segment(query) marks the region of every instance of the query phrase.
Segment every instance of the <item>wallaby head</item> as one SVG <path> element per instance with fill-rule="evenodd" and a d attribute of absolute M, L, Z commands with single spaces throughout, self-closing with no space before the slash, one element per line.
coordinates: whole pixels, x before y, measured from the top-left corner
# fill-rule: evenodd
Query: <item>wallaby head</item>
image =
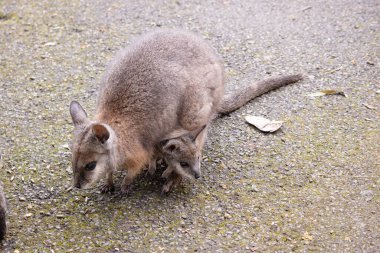
<path fill-rule="evenodd" d="M 184 176 L 197 179 L 201 176 L 201 171 L 200 167 L 201 161 L 201 147 L 200 143 L 202 138 L 202 134 L 205 130 L 206 126 L 203 126 L 195 135 L 190 133 L 183 135 L 179 137 L 163 141 L 160 144 L 163 155 L 168 167 L 168 171 L 174 170 L 178 173 Z"/>
<path fill-rule="evenodd" d="M 85 189 L 90 187 L 100 179 L 108 172 L 113 171 L 115 167 L 115 162 L 114 153 L 116 138 L 115 133 L 109 125 L 91 121 L 87 118 L 87 114 L 78 102 L 74 101 L 70 105 L 70 112 L 74 126 L 75 126 L 72 147 L 72 154 L 73 184 L 75 187 Z"/>

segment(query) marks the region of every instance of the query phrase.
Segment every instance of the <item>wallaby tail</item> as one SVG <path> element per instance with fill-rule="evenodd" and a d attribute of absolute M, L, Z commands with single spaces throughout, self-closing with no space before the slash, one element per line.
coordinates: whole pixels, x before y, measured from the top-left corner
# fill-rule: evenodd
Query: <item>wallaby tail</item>
<path fill-rule="evenodd" d="M 301 73 L 296 75 L 290 75 L 273 77 L 253 83 L 230 93 L 224 95 L 222 103 L 219 108 L 218 113 L 223 114 L 227 114 L 236 110 L 241 107 L 247 103 L 252 99 L 265 93 L 271 90 L 290 84 L 297 82 L 303 79 Z"/>
<path fill-rule="evenodd" d="M 7 228 L 6 227 L 6 209 L 5 211 L 4 207 L 0 207 L 0 240 L 3 240 L 5 236 Z"/>

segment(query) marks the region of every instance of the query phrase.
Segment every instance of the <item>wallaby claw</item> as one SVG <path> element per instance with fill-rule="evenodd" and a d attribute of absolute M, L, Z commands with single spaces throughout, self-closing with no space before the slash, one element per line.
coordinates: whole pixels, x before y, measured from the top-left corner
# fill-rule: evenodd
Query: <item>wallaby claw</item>
<path fill-rule="evenodd" d="M 161 190 L 161 195 L 166 195 L 170 192 L 171 188 L 171 187 L 166 184 L 164 185 L 163 186 Z"/>
<path fill-rule="evenodd" d="M 167 182 L 162 186 L 161 193 L 162 195 L 166 195 L 172 191 L 172 190 L 179 184 L 174 182 L 176 181 L 172 180 Z"/>
<path fill-rule="evenodd" d="M 167 194 L 175 188 L 180 184 L 182 180 L 182 176 L 174 172 L 172 172 L 169 176 L 168 174 L 168 179 L 163 186 L 161 190 L 161 194 Z"/>
<path fill-rule="evenodd" d="M 103 193 L 107 193 L 112 192 L 110 193 L 114 192 L 115 188 L 114 185 L 104 184 L 99 187 L 99 188 L 102 194 Z"/>

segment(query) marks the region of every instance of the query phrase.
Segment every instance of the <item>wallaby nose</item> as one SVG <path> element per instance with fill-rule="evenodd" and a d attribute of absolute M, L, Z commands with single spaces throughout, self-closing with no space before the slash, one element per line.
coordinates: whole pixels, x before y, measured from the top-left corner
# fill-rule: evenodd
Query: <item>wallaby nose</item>
<path fill-rule="evenodd" d="M 200 172 L 195 172 L 194 175 L 195 179 L 201 178 L 199 177 L 201 176 Z"/>
<path fill-rule="evenodd" d="M 75 184 L 75 187 L 80 189 L 81 187 L 81 186 L 80 182 L 79 182 Z"/>

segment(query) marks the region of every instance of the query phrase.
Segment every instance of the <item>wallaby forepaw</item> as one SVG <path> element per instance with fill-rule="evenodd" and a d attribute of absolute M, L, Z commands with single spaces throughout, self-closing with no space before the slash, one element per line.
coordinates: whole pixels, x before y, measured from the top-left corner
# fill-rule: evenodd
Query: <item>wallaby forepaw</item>
<path fill-rule="evenodd" d="M 102 194 L 103 193 L 107 193 L 112 192 L 110 193 L 114 192 L 115 188 L 114 189 L 114 185 L 104 184 L 99 187 L 99 188 Z"/>
<path fill-rule="evenodd" d="M 161 178 L 168 179 L 173 170 L 168 168 L 162 173 Z"/>
<path fill-rule="evenodd" d="M 148 175 L 153 176 L 155 174 L 156 170 L 156 166 L 151 166 L 153 165 L 149 166 L 148 171 L 147 169 L 147 174 L 150 174 Z"/>
<path fill-rule="evenodd" d="M 166 195 L 170 192 L 172 187 L 170 185 L 166 184 L 164 184 L 161 190 L 161 195 Z"/>
<path fill-rule="evenodd" d="M 162 186 L 161 193 L 163 195 L 165 195 L 172 191 L 175 187 L 176 186 L 175 181 L 171 180 L 169 181 L 168 181 Z"/>

